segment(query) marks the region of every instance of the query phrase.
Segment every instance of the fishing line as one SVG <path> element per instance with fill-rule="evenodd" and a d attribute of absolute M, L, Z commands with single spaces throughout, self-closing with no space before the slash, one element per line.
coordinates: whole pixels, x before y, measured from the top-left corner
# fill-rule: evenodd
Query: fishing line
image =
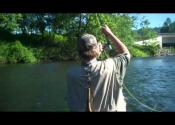
<path fill-rule="evenodd" d="M 161 111 L 153 108 L 145 104 L 138 99 L 137 100 L 136 95 L 135 97 L 123 83 L 123 87 L 132 98 L 138 103 L 144 107 L 152 111 L 157 112 L 161 112 Z M 96 13 L 96 17 L 99 28 L 101 28 L 101 21 L 100 23 L 99 18 L 97 14 Z M 110 43 L 106 37 L 107 41 L 107 44 L 110 45 Z M 106 55 L 106 50 L 104 50 L 106 57 L 108 57 L 107 53 Z M 111 49 L 112 49 L 112 47 L 108 47 Z"/>
<path fill-rule="evenodd" d="M 143 103 L 132 94 L 127 87 L 123 84 L 123 87 L 132 98 L 138 103 L 144 107 L 152 111 L 158 112 L 162 112 L 161 111 L 153 108 Z"/>

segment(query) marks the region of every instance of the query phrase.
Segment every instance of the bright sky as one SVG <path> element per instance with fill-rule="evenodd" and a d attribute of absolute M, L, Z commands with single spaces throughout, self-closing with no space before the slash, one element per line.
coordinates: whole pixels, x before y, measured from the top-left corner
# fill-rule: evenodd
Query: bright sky
<path fill-rule="evenodd" d="M 145 19 L 148 19 L 150 23 L 150 25 L 149 26 L 153 28 L 155 27 L 159 27 L 162 26 L 165 21 L 168 17 L 170 18 L 172 22 L 175 21 L 175 13 L 132 13 L 128 15 L 133 16 L 137 16 L 138 18 L 139 19 L 140 19 L 145 16 Z M 139 29 L 139 26 L 138 27 Z"/>

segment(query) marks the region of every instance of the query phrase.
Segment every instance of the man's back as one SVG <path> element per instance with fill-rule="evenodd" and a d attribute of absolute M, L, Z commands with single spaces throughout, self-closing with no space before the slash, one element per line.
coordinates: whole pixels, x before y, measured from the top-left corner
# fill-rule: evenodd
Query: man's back
<path fill-rule="evenodd" d="M 86 110 L 87 94 L 87 89 L 88 85 L 87 80 L 86 74 L 87 75 L 86 69 L 88 69 L 90 73 L 91 82 L 91 88 L 93 97 L 91 98 L 93 99 L 92 104 L 92 110 L 95 111 L 126 111 L 126 105 L 122 91 L 122 89 L 123 79 L 125 74 L 126 68 L 129 62 L 129 58 L 127 54 L 121 54 L 117 56 L 103 61 L 98 61 L 94 59 L 87 63 L 87 65 L 83 65 L 80 67 L 75 67 L 70 70 L 68 74 L 68 86 L 67 101 L 71 111 L 84 111 Z"/>

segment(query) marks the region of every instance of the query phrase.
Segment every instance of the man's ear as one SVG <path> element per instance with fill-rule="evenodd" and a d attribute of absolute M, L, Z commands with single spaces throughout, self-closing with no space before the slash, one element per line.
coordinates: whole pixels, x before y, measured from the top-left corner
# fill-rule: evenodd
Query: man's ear
<path fill-rule="evenodd" d="M 99 49 L 101 53 L 103 50 L 103 45 L 100 43 L 98 43 Z"/>

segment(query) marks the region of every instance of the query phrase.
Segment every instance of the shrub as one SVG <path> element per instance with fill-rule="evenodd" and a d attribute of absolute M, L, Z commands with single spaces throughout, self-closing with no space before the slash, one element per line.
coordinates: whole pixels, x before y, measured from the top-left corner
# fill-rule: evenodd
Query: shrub
<path fill-rule="evenodd" d="M 15 41 L 15 43 L 10 44 L 8 49 L 7 58 L 8 62 L 11 63 L 33 63 L 37 62 L 37 61 L 32 52 L 30 51 L 19 42 L 21 41 Z"/>
<path fill-rule="evenodd" d="M 3 42 L 5 41 L 0 41 L 0 56 L 6 56 L 7 51 L 8 47 L 8 43 Z"/>
<path fill-rule="evenodd" d="M 151 45 L 147 45 L 141 46 L 138 45 L 133 47 L 136 48 L 140 50 L 145 52 L 146 53 L 151 56 L 155 56 L 157 53 L 160 47 L 158 46 L 160 45 L 152 44 Z"/>
<path fill-rule="evenodd" d="M 67 40 L 67 38 L 62 35 L 60 35 L 54 34 L 54 41 L 55 43 L 60 42 L 66 42 Z"/>
<path fill-rule="evenodd" d="M 7 52 L 8 46 L 7 42 L 6 45 L 4 41 L 0 41 L 0 63 L 6 63 L 7 61 L 6 56 L 7 58 Z"/>
<path fill-rule="evenodd" d="M 34 57 L 36 57 L 38 62 L 40 62 L 43 58 L 44 60 L 43 49 L 44 48 L 39 47 L 41 48 L 29 48 L 29 50 L 33 53 Z"/>
<path fill-rule="evenodd" d="M 2 56 L 0 56 L 0 63 L 6 63 L 7 62 L 6 57 Z"/>
<path fill-rule="evenodd" d="M 148 57 L 149 55 L 143 51 L 139 49 L 134 47 L 130 47 L 129 50 L 132 56 L 135 57 Z"/>
<path fill-rule="evenodd" d="M 50 44 L 54 43 L 54 44 L 59 42 L 63 42 L 67 41 L 67 38 L 65 36 L 56 34 L 51 32 L 52 33 L 46 33 L 48 32 L 44 33 L 43 38 L 44 41 L 48 42 L 48 45 L 50 42 Z"/>

